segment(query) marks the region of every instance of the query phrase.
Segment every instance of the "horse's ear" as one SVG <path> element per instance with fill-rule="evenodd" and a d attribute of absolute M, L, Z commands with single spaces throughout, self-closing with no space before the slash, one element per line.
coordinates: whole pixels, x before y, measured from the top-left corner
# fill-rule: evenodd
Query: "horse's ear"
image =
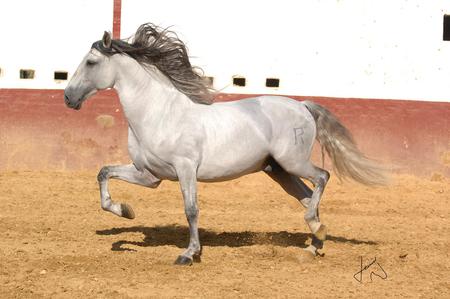
<path fill-rule="evenodd" d="M 105 31 L 102 39 L 103 46 L 106 48 L 110 48 L 112 43 L 111 34 L 109 32 Z"/>

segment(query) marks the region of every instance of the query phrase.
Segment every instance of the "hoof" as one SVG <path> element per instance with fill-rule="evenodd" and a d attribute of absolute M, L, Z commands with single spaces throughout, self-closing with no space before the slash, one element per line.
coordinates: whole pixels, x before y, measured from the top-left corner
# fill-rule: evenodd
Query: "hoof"
<path fill-rule="evenodd" d="M 194 255 L 193 256 L 193 262 L 197 263 L 201 263 L 201 258 L 200 254 L 196 254 Z"/>
<path fill-rule="evenodd" d="M 121 216 L 128 219 L 133 219 L 135 218 L 135 214 L 132 208 L 127 204 L 121 204 Z"/>
<path fill-rule="evenodd" d="M 325 225 L 321 224 L 319 228 L 314 234 L 318 239 L 322 241 L 326 240 L 327 233 L 327 229 Z"/>
<path fill-rule="evenodd" d="M 193 260 L 192 259 L 182 255 L 179 255 L 174 264 L 177 265 L 191 266 L 193 262 Z"/>

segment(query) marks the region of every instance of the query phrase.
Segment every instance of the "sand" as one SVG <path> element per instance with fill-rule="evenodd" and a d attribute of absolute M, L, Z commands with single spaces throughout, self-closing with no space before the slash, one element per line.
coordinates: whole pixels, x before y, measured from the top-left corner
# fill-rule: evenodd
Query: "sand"
<path fill-rule="evenodd" d="M 332 179 L 325 192 L 321 207 L 321 221 L 328 226 L 329 235 L 322 252 L 324 256 L 311 259 L 302 250 L 310 241 L 311 236 L 303 219 L 304 209 L 261 172 L 229 182 L 199 185 L 200 223 L 203 246 L 202 262 L 189 267 L 174 266 L 173 262 L 188 244 L 188 232 L 179 186 L 173 182 L 164 182 L 155 190 L 116 181 L 110 183 L 112 198 L 130 204 L 136 213 L 136 220 L 127 220 L 101 210 L 95 172 L 0 172 L 0 298 L 135 298 L 198 297 L 219 298 L 254 297 L 261 298 L 308 297 L 401 297 L 450 298 L 450 180 L 440 175 L 424 179 L 397 175 L 391 187 L 370 188 L 350 183 L 340 183 Z"/>

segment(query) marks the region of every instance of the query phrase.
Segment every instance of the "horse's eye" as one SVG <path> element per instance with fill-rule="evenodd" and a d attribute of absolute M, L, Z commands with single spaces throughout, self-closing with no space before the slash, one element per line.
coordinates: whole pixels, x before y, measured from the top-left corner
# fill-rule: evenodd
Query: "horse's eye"
<path fill-rule="evenodd" d="M 97 62 L 93 60 L 87 60 L 86 64 L 89 66 L 93 66 L 93 65 L 97 64 Z"/>

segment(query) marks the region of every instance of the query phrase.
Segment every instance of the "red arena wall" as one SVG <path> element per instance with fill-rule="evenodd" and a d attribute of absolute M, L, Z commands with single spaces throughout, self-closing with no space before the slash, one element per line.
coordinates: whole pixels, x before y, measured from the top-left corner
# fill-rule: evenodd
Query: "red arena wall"
<path fill-rule="evenodd" d="M 117 95 L 113 90 L 100 92 L 84 104 L 83 108 L 77 112 L 64 106 L 63 90 L 0 89 L 0 170 L 53 169 L 65 170 L 86 169 L 97 169 L 106 164 L 127 163 L 127 127 Z M 450 175 L 450 102 L 430 102 L 366 99 L 353 99 L 294 96 L 298 100 L 309 99 L 323 105 L 337 115 L 353 134 L 357 143 L 368 156 L 379 160 L 397 172 L 428 176 L 434 173 Z M 238 100 L 251 95 L 233 94 L 220 94 L 215 101 L 225 101 Z M 320 163 L 316 152 L 314 159 Z"/>

